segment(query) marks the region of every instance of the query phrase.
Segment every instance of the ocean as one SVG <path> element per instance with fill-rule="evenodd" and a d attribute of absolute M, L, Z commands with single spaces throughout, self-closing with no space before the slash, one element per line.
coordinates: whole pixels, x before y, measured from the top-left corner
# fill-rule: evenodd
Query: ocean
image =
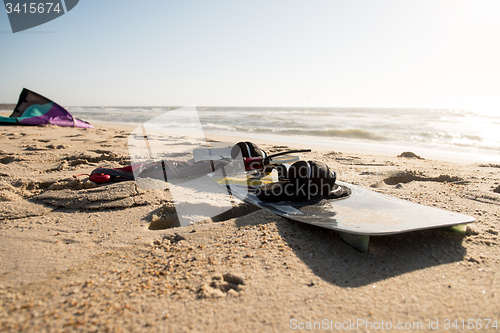
<path fill-rule="evenodd" d="M 500 162 L 500 115 L 483 114 L 468 110 L 430 109 L 339 108 L 221 107 L 197 107 L 200 123 L 205 133 L 222 134 L 272 140 L 291 144 L 296 143 L 327 146 L 333 151 L 342 148 L 392 154 L 398 152 L 411 151 L 423 157 L 474 162 Z M 179 109 L 178 107 L 67 107 L 75 117 L 92 122 L 138 125 L 167 112 Z M 182 128 L 190 125 L 181 117 L 173 117 L 171 122 L 161 125 L 170 128 Z"/>

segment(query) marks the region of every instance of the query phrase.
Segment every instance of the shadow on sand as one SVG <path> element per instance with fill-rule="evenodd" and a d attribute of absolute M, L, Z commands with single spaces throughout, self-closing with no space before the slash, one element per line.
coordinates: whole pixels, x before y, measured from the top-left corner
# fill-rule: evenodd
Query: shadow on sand
<path fill-rule="evenodd" d="M 370 238 L 369 253 L 361 254 L 341 240 L 338 232 L 298 222 L 280 217 L 276 217 L 275 221 L 281 237 L 301 260 L 319 277 L 325 281 L 341 287 L 360 287 L 393 277 L 435 266 L 447 264 L 460 261 L 464 258 L 466 251 L 462 244 L 464 237 L 445 229 L 437 229 L 418 231 L 386 236 L 374 236 Z M 248 224 L 248 220 L 238 219 L 237 217 L 236 222 L 240 228 Z"/>

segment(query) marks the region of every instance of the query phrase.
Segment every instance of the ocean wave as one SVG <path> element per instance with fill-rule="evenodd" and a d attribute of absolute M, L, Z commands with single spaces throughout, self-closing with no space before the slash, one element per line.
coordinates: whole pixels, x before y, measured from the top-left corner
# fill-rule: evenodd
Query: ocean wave
<path fill-rule="evenodd" d="M 461 135 L 461 138 L 464 138 L 471 141 L 476 141 L 480 142 L 484 141 L 484 138 L 480 136 L 476 135 Z"/>
<path fill-rule="evenodd" d="M 366 130 L 362 129 L 357 129 L 349 128 L 351 129 L 319 130 L 306 130 L 299 134 L 304 135 L 317 136 L 330 137 L 334 137 L 350 139 L 359 139 L 375 141 L 387 141 L 388 138 L 378 135 Z"/>
<path fill-rule="evenodd" d="M 203 124 L 202 126 L 204 130 L 221 131 L 235 131 L 238 130 L 234 127 L 229 125 L 218 124 L 210 123 L 206 123 L 208 124 Z"/>
<path fill-rule="evenodd" d="M 500 127 L 500 116 L 492 112 L 485 114 L 464 110 L 425 109 L 379 109 L 357 108 L 297 108 L 247 107 L 199 107 L 199 119 L 203 129 L 207 131 L 232 133 L 239 132 L 258 134 L 272 134 L 286 136 L 298 136 L 306 138 L 317 138 L 321 140 L 336 139 L 371 142 L 382 142 L 386 144 L 412 145 L 423 148 L 472 152 L 479 150 L 497 154 L 500 149 L 500 142 L 497 137 Z M 175 107 L 120 107 L 106 106 L 80 107 L 76 106 L 67 108 L 76 117 L 91 121 L 140 124 L 169 111 L 179 109 Z M 183 129 L 190 126 L 191 118 L 176 114 L 161 119 L 168 120 L 168 124 L 160 125 L 165 127 Z"/>
<path fill-rule="evenodd" d="M 291 136 L 300 136 L 323 137 L 332 137 L 350 139 L 357 139 L 375 141 L 386 141 L 390 140 L 390 139 L 380 135 L 377 135 L 369 131 L 362 129 L 330 129 L 324 130 L 302 129 L 298 128 L 290 129 L 284 129 L 256 128 L 238 128 L 235 130 L 246 132 L 268 133 L 273 134 Z"/>

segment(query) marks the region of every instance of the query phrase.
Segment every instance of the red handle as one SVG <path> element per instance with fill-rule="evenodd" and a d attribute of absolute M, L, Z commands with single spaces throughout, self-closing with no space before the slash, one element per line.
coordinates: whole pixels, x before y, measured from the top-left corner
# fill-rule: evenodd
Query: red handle
<path fill-rule="evenodd" d="M 111 176 L 106 174 L 102 174 L 96 173 L 91 175 L 90 174 L 89 180 L 94 182 L 97 183 L 105 183 L 110 181 L 111 180 Z"/>
<path fill-rule="evenodd" d="M 263 168 L 262 157 L 251 157 L 249 158 L 244 158 L 245 170 L 249 171 L 247 170 L 261 169 Z"/>

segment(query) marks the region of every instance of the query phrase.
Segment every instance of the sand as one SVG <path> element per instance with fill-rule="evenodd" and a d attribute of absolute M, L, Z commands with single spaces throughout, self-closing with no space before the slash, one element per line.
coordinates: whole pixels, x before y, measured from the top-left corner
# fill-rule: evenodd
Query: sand
<path fill-rule="evenodd" d="M 301 157 L 325 162 L 338 173 L 341 180 L 410 201 L 474 216 L 477 221 L 464 236 L 440 229 L 389 236 L 372 237 L 368 254 L 359 253 L 342 241 L 336 232 L 291 221 L 243 203 L 216 218 L 180 228 L 169 190 L 146 189 L 131 182 L 99 186 L 74 175 L 87 174 L 98 166 L 122 167 L 130 164 L 127 139 L 132 127 L 97 125 L 94 130 L 53 127 L 0 127 L 0 327 L 3 332 L 258 332 L 318 331 L 368 332 L 404 328 L 398 331 L 449 331 L 470 327 L 472 331 L 495 331 L 494 324 L 500 325 L 500 224 L 500 165 L 473 163 L 466 164 L 407 157 L 368 155 L 317 148 Z M 263 149 L 270 152 L 286 149 L 282 145 L 260 144 Z"/>

